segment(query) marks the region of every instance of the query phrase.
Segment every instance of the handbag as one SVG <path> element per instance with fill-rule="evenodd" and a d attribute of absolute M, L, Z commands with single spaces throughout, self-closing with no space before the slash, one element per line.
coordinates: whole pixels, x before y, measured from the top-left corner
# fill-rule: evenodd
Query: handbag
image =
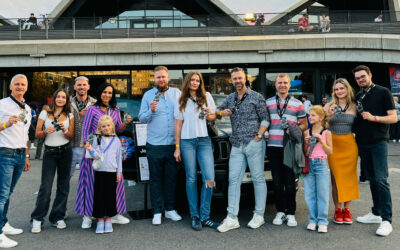
<path fill-rule="evenodd" d="M 309 165 L 309 156 L 311 156 L 314 149 L 314 147 L 312 147 L 307 153 L 306 155 L 305 153 L 305 165 L 302 169 L 301 173 L 304 175 L 308 174 L 310 170 Z M 326 130 L 324 127 L 323 129 L 320 133 L 322 136 L 322 133 Z M 311 129 L 309 129 L 309 134 L 311 137 Z"/>

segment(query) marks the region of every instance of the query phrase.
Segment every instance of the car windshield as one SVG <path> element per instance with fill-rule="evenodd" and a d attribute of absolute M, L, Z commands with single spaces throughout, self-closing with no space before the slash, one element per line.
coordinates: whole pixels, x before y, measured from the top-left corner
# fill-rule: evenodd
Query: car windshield
<path fill-rule="evenodd" d="M 220 119 L 216 119 L 216 121 L 215 122 L 218 129 L 218 135 L 220 136 L 229 135 L 233 132 L 232 131 L 231 125 L 230 118 L 226 116 Z M 218 108 L 226 99 L 227 95 L 222 95 L 214 94 L 212 95 L 215 102 L 216 107 Z"/>

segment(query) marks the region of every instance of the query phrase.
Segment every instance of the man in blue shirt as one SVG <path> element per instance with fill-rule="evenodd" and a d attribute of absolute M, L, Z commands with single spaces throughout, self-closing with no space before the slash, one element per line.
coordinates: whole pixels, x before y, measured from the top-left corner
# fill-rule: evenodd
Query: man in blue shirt
<path fill-rule="evenodd" d="M 139 114 L 139 121 L 147 124 L 147 142 L 146 147 L 150 173 L 150 196 L 153 212 L 153 216 L 152 225 L 161 225 L 161 216 L 162 208 L 165 207 L 165 217 L 177 221 L 182 219 L 174 209 L 175 197 L 176 175 L 176 162 L 174 156 L 175 147 L 179 147 L 179 141 L 175 146 L 175 130 L 174 107 L 176 105 L 181 93 L 180 89 L 169 87 L 168 83 L 169 79 L 168 70 L 165 66 L 157 66 L 154 70 L 155 85 L 156 87 L 146 92 L 143 97 Z"/>

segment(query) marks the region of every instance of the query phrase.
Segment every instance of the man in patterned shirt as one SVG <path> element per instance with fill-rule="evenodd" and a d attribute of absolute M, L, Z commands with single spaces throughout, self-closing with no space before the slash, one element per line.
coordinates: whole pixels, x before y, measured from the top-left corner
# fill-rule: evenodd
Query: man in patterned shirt
<path fill-rule="evenodd" d="M 237 216 L 239 211 L 240 191 L 241 183 L 248 164 L 249 166 L 254 187 L 255 203 L 255 208 L 252 220 L 248 223 L 248 227 L 255 229 L 264 224 L 264 218 L 265 206 L 267 195 L 267 189 L 264 177 L 265 142 L 263 136 L 268 126 L 267 116 L 267 111 L 265 107 L 265 100 L 262 95 L 246 87 L 246 75 L 242 68 L 234 68 L 231 72 L 231 80 L 236 89 L 234 93 L 230 94 L 216 112 L 217 117 L 230 116 L 232 127 L 232 133 L 230 140 L 232 147 L 229 164 L 228 209 L 227 207 L 228 214 L 221 225 L 216 229 L 221 232 L 225 232 L 240 227 Z"/>
<path fill-rule="evenodd" d="M 271 168 L 276 205 L 277 214 L 273 222 L 274 225 L 282 225 L 285 220 L 288 226 L 298 226 L 295 219 L 296 201 L 296 188 L 295 181 L 297 177 L 291 168 L 283 165 L 284 141 L 284 134 L 288 133 L 287 124 L 298 125 L 303 131 L 307 129 L 307 125 L 305 109 L 302 103 L 289 95 L 290 83 L 290 77 L 286 74 L 279 74 L 276 79 L 275 86 L 277 91 L 277 95 L 266 100 L 270 121 L 268 147 L 267 153 Z"/>

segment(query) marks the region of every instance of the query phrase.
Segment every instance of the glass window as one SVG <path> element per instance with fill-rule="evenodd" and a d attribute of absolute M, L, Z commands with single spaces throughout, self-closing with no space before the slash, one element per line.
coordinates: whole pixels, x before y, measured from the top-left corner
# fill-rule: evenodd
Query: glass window
<path fill-rule="evenodd" d="M 289 94 L 297 98 L 301 95 L 307 95 L 308 99 L 314 104 L 314 83 L 313 72 L 291 72 L 286 74 L 290 75 L 291 83 L 291 87 L 289 91 Z M 279 73 L 266 73 L 267 96 L 268 98 L 276 94 L 275 84 L 275 80 Z"/>

